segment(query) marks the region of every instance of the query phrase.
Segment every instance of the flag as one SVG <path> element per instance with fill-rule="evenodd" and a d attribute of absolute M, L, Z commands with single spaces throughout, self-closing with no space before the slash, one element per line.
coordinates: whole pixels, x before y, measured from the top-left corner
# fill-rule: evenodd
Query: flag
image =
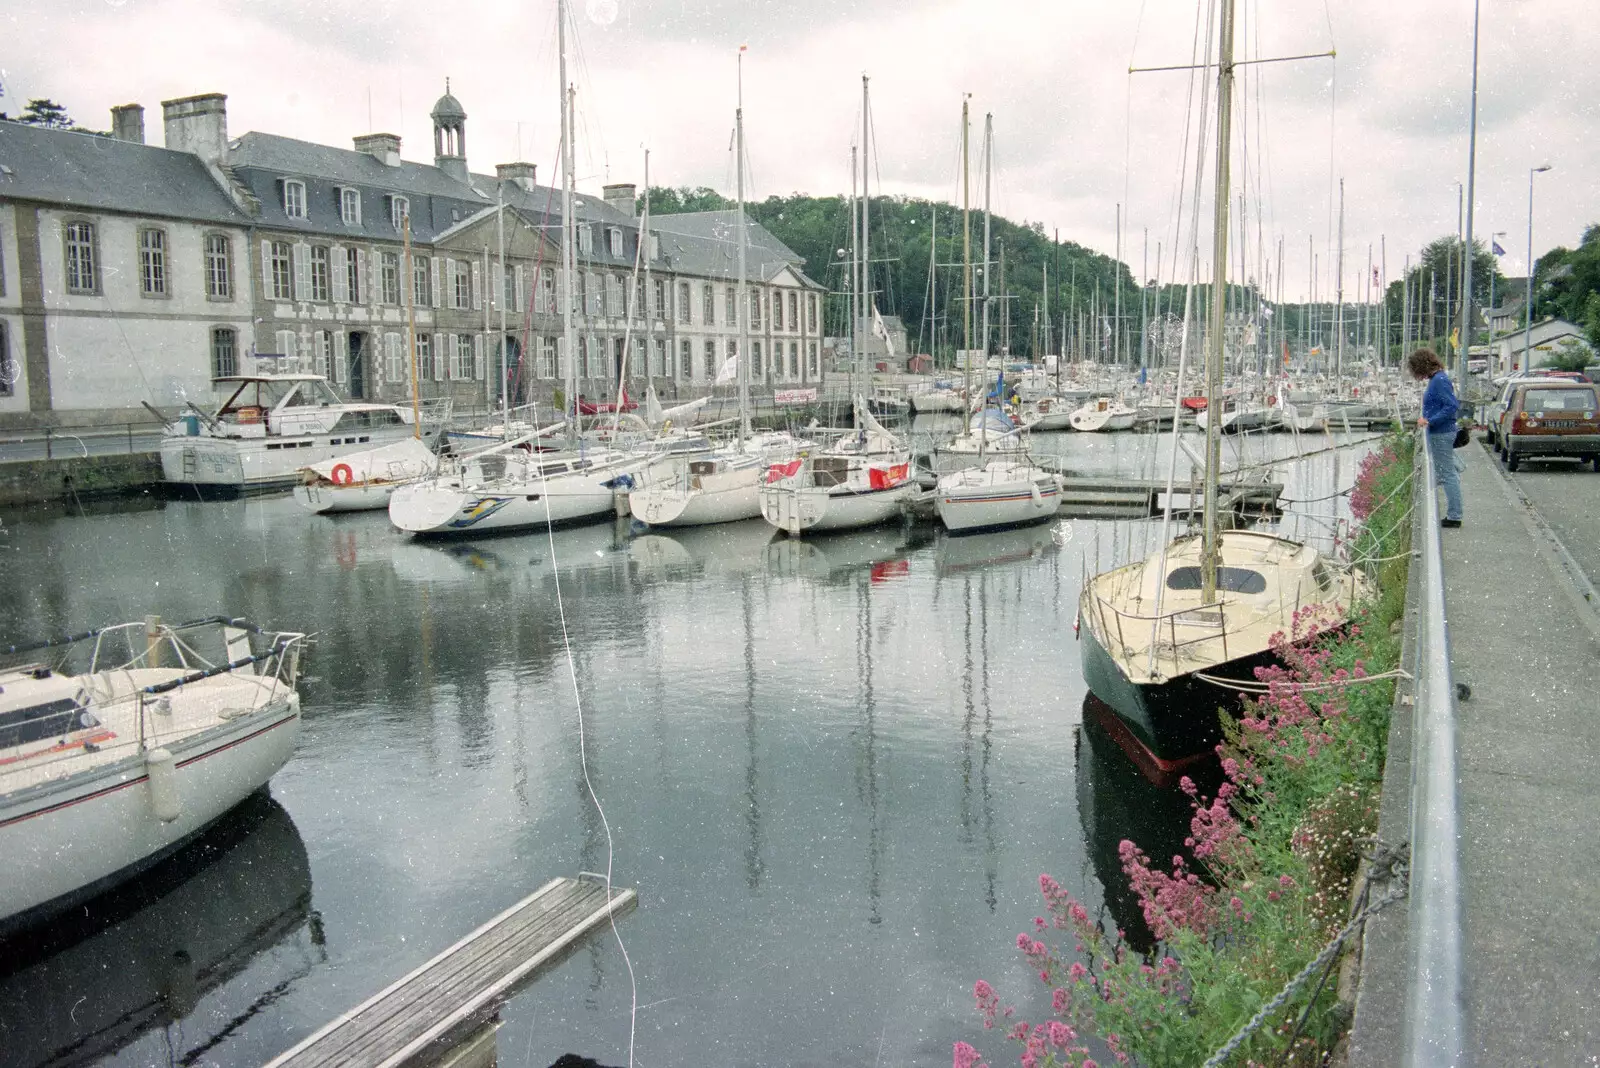
<path fill-rule="evenodd" d="M 889 358 L 893 359 L 895 355 L 890 338 L 889 332 L 874 303 L 872 310 L 872 334 L 883 341 Z"/>
<path fill-rule="evenodd" d="M 1381 277 L 1379 267 L 1372 267 L 1372 284 L 1375 286 L 1381 286 Z"/>
<path fill-rule="evenodd" d="M 1506 251 L 1499 245 L 1497 241 L 1492 240 L 1492 253 L 1497 256 L 1502 256 L 1506 254 Z"/>
<path fill-rule="evenodd" d="M 890 488 L 903 482 L 908 478 L 909 464 L 897 464 L 886 469 L 874 467 L 869 469 L 869 487 L 873 490 L 878 490 Z"/>
<path fill-rule="evenodd" d="M 798 458 L 787 463 L 781 464 L 775 464 L 769 467 L 765 481 L 769 484 L 784 479 L 793 477 L 800 469 L 802 465 L 802 460 Z"/>
<path fill-rule="evenodd" d="M 1451 348 L 1459 351 L 1460 347 L 1459 327 L 1451 331 L 1450 338 Z"/>

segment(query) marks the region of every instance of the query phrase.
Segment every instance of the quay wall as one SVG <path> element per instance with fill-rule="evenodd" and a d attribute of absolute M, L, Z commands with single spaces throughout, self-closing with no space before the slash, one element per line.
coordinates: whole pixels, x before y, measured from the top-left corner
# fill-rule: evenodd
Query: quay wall
<path fill-rule="evenodd" d="M 0 506 L 27 504 L 152 492 L 161 484 L 162 472 L 159 454 L 154 452 L 13 462 L 0 465 Z"/>

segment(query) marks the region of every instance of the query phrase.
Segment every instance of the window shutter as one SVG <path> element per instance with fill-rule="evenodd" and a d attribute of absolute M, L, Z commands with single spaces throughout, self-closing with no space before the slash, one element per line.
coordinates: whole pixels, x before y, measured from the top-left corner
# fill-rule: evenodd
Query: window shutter
<path fill-rule="evenodd" d="M 310 280 L 309 247 L 305 242 L 298 242 L 292 248 L 292 260 L 294 272 L 293 292 L 296 301 L 305 301 L 310 299 Z"/>
<path fill-rule="evenodd" d="M 333 378 L 337 384 L 342 385 L 346 383 L 348 375 L 348 337 L 345 331 L 341 330 L 335 333 L 333 339 Z"/>
<path fill-rule="evenodd" d="M 556 271 L 556 291 L 557 307 L 551 310 L 558 313 L 567 306 L 569 283 L 568 271 L 563 268 Z"/>
<path fill-rule="evenodd" d="M 445 307 L 440 285 L 441 276 L 439 259 L 436 255 L 430 260 L 431 278 L 431 291 L 432 303 L 434 307 Z"/>
<path fill-rule="evenodd" d="M 482 273 L 480 265 L 475 262 L 471 264 L 470 281 L 471 306 L 474 311 L 482 309 Z"/>
<path fill-rule="evenodd" d="M 514 269 L 514 293 L 516 305 L 511 311 L 515 314 L 521 315 L 526 308 L 525 290 L 524 289 L 525 281 L 524 266 L 516 265 Z"/>
<path fill-rule="evenodd" d="M 444 380 L 445 362 L 445 354 L 439 343 L 444 339 L 443 335 L 430 335 L 430 350 L 432 361 L 432 376 L 435 382 L 440 382 Z"/>
<path fill-rule="evenodd" d="M 373 305 L 381 303 L 383 295 L 382 280 L 382 254 L 377 252 L 369 253 L 363 250 L 361 254 L 365 259 L 367 269 L 362 272 L 367 280 L 367 303 Z"/>
<path fill-rule="evenodd" d="M 333 245 L 329 251 L 332 300 L 336 303 L 349 303 L 348 280 L 346 270 L 346 261 L 343 247 L 339 245 Z"/>
<path fill-rule="evenodd" d="M 366 297 L 368 301 L 357 303 L 371 303 L 374 295 L 374 287 L 373 280 L 368 273 L 369 264 L 366 249 L 356 249 L 357 263 L 357 276 L 367 287 Z M 355 297 L 359 297 L 363 294 L 357 293 Z"/>
<path fill-rule="evenodd" d="M 262 293 L 264 299 L 271 299 L 272 293 L 271 262 L 271 242 L 264 239 L 261 243 L 261 261 Z"/>
<path fill-rule="evenodd" d="M 473 335 L 473 377 L 481 382 L 485 377 L 485 365 L 483 341 L 484 341 L 482 333 Z"/>

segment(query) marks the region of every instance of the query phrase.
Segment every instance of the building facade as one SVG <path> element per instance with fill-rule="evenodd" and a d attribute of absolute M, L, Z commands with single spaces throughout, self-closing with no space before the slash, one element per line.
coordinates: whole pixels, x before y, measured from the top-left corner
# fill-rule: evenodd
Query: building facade
<path fill-rule="evenodd" d="M 466 111 L 448 91 L 433 108 L 434 164 L 402 161 L 398 136 L 379 133 L 355 137 L 349 150 L 254 132 L 229 139 L 224 95 L 210 94 L 163 102 L 164 149 L 143 144 L 142 110 L 134 104 L 115 110 L 113 138 L 0 123 L 0 419 L 19 426 L 144 418 L 141 401 L 163 409 L 211 400 L 215 379 L 262 369 L 323 373 L 341 396 L 398 401 L 411 394 L 452 400 L 458 408 L 550 403 L 564 392 L 569 370 L 561 310 L 564 300 L 574 309 L 576 390 L 592 401 L 608 399 L 623 383 L 637 396 L 649 381 L 665 399 L 698 396 L 733 378 L 742 337 L 756 387 L 819 384 L 822 378 L 822 287 L 804 275 L 802 260 L 757 223 L 746 224 L 748 322 L 738 320 L 738 218 L 730 211 L 654 217 L 643 226 L 633 185 L 607 185 L 603 197 L 577 195 L 571 226 L 562 225 L 560 190 L 538 184 L 533 163 L 501 164 L 492 176 L 472 173 L 466 159 Z M 563 240 L 572 241 L 576 267 L 570 287 L 561 270 Z"/>

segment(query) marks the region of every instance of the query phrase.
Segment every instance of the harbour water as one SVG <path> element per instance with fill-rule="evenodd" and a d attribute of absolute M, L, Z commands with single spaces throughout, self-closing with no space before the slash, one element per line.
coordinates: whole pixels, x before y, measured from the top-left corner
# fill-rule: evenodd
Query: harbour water
<path fill-rule="evenodd" d="M 10 516 L 0 540 L 0 643 L 158 613 L 173 620 L 223 612 L 313 633 L 299 752 L 260 798 L 193 854 L 95 908 L 112 920 L 92 932 L 55 925 L 0 960 L 0 1066 L 73 1063 L 258 1065 L 555 876 L 604 871 L 640 892 L 640 908 L 618 923 L 637 983 L 636 1017 L 627 962 L 604 932 L 510 1002 L 498 1040 L 501 1065 L 544 1065 L 568 1050 L 623 1065 L 636 1018 L 638 1064 L 944 1064 L 954 1041 L 982 1032 L 969 991 L 987 977 L 1025 1008 L 1040 991 L 1013 949 L 1039 909 L 1037 875 L 1046 871 L 1121 926 L 1134 922 L 1126 892 L 1104 893 L 1122 836 L 1156 847 L 1182 836 L 1180 807 L 1146 785 L 1105 735 L 1083 724 L 1084 697 L 1072 627 L 1082 575 L 1156 547 L 1160 521 L 1058 520 L 1044 527 L 963 538 L 901 526 L 804 542 L 775 538 L 763 523 L 639 535 L 624 523 L 443 545 L 410 541 L 380 513 L 321 519 L 277 498 L 108 510 L 94 515 Z M 1283 530 L 1329 542 L 1364 444 L 1278 466 L 1293 506 Z M 1041 435 L 1035 443 L 1081 473 L 1164 476 L 1149 435 Z M 1281 435 L 1239 443 L 1247 462 L 1293 452 L 1297 441 Z M 1298 440 L 1301 450 L 1328 448 L 1321 435 Z"/>

